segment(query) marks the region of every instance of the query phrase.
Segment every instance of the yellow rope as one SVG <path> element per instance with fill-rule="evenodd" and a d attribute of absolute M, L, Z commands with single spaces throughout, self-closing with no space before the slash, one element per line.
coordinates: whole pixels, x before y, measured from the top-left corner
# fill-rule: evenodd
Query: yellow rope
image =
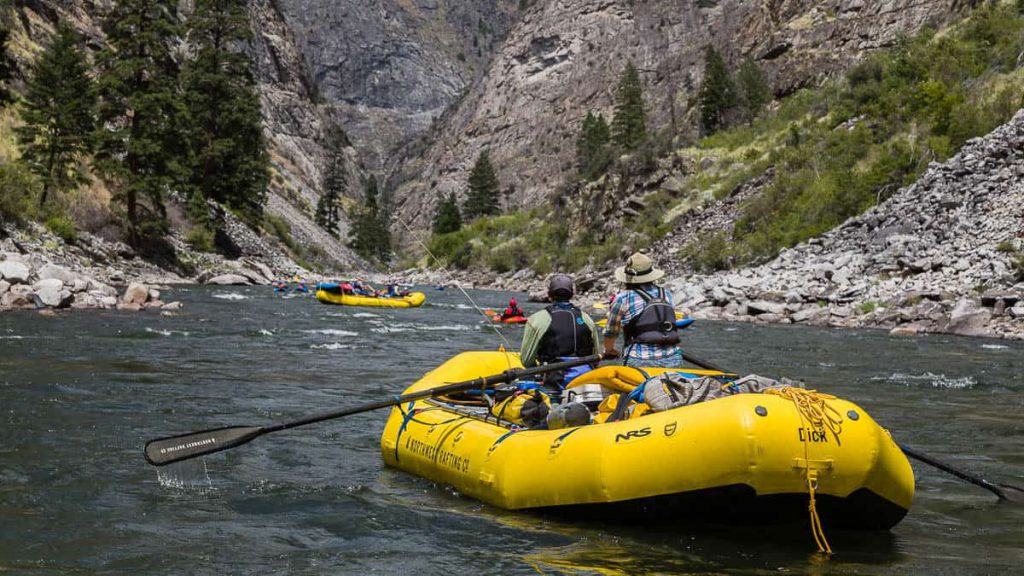
<path fill-rule="evenodd" d="M 801 427 L 805 421 L 816 430 L 828 429 L 838 444 L 843 420 L 840 413 L 826 402 L 837 397 L 831 395 L 801 388 L 766 389 L 765 393 L 779 396 L 793 402 L 801 419 Z M 812 534 L 820 552 L 831 555 L 832 551 L 825 534 L 816 506 L 817 471 L 811 469 L 808 449 L 810 434 L 804 436 L 804 459 L 806 476 L 805 478 L 809 493 L 809 502 L 808 507 Z"/>
<path fill-rule="evenodd" d="M 837 399 L 833 395 L 800 388 L 786 387 L 765 390 L 765 393 L 780 396 L 794 403 L 802 419 L 807 421 L 812 427 L 819 430 L 827 429 L 838 443 L 843 421 L 841 414 L 826 401 Z"/>

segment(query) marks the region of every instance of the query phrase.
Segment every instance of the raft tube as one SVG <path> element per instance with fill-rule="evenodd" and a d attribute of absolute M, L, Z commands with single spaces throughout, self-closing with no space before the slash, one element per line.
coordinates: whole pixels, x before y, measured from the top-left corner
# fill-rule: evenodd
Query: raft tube
<path fill-rule="evenodd" d="M 914 492 L 914 474 L 907 459 L 888 433 L 858 406 L 845 400 L 829 398 L 826 403 L 842 417 L 838 435 L 819 433 L 802 420 L 794 403 L 780 396 L 765 394 L 741 394 L 621 421 L 555 430 L 515 430 L 430 398 L 392 409 L 380 441 L 385 464 L 452 487 L 464 494 L 503 509 L 544 511 L 615 521 L 653 521 L 752 524 L 808 521 L 808 469 L 816 475 L 816 508 L 825 527 L 887 531 L 909 511 Z M 413 384 L 406 393 L 502 372 L 520 365 L 517 354 L 502 352 L 467 352 L 454 357 Z M 702 370 L 684 370 L 694 374 L 721 374 Z M 655 375 L 666 370 L 651 368 L 646 371 Z"/>
<path fill-rule="evenodd" d="M 425 300 L 425 295 L 421 292 L 414 292 L 402 297 L 374 297 L 340 293 L 327 290 L 319 289 L 316 293 L 316 297 L 321 303 L 338 305 L 372 307 L 401 308 L 419 307 Z"/>

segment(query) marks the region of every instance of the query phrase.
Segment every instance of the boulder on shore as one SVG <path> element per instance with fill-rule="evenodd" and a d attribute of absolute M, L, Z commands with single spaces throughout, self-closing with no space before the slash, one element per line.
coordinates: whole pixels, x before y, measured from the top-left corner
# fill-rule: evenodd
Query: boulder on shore
<path fill-rule="evenodd" d="M 0 263 L 0 278 L 11 284 L 24 284 L 28 283 L 31 271 L 29 267 L 21 262 L 7 260 Z"/>
<path fill-rule="evenodd" d="M 216 285 L 240 285 L 245 286 L 252 285 L 253 281 L 245 276 L 238 274 L 222 274 L 206 280 L 205 284 Z"/>
<path fill-rule="evenodd" d="M 122 304 L 129 305 L 136 305 L 140 306 L 146 302 L 149 298 L 149 287 L 143 283 L 132 282 L 125 291 L 121 300 Z"/>
<path fill-rule="evenodd" d="M 64 308 L 70 305 L 74 299 L 73 295 L 69 290 L 63 289 L 60 280 L 54 279 L 49 279 L 40 282 L 46 284 L 34 292 L 33 296 L 37 308 Z M 54 282 L 58 283 L 55 287 Z"/>

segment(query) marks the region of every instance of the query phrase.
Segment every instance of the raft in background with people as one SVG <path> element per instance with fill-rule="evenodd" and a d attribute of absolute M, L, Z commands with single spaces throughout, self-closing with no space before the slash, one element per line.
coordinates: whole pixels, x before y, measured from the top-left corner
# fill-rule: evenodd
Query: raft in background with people
<path fill-rule="evenodd" d="M 348 282 L 334 283 L 321 283 L 316 286 L 316 298 L 322 303 L 326 304 L 368 307 L 405 308 L 420 307 L 427 297 L 421 292 L 411 292 L 406 286 L 395 283 L 388 283 L 384 289 L 378 289 L 367 283 L 357 280 Z"/>

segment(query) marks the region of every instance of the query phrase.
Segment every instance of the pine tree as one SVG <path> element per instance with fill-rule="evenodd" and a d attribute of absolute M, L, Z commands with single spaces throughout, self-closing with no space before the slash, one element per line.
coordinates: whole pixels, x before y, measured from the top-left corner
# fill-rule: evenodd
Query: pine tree
<path fill-rule="evenodd" d="M 747 121 L 751 123 L 762 113 L 767 104 L 771 101 L 772 95 L 770 87 L 762 69 L 755 61 L 748 57 L 743 61 L 737 76 L 737 80 Z"/>
<path fill-rule="evenodd" d="M 338 209 L 340 199 L 348 192 L 347 169 L 347 159 L 344 152 L 349 142 L 339 127 L 333 127 L 328 131 L 325 164 L 322 174 L 321 187 L 321 195 L 317 205 L 315 217 L 316 222 L 333 236 L 337 236 L 339 216 Z"/>
<path fill-rule="evenodd" d="M 480 216 L 491 215 L 498 213 L 499 205 L 500 185 L 489 157 L 489 151 L 484 150 L 479 155 L 471 171 L 468 181 L 469 189 L 463 211 L 466 219 L 474 219 Z"/>
<path fill-rule="evenodd" d="M 391 259 L 392 253 L 390 230 L 391 217 L 393 209 L 393 196 L 388 189 L 384 189 L 378 196 L 378 205 L 376 217 L 374 220 L 376 243 L 376 256 L 380 262 L 385 263 Z M 376 180 L 374 177 L 371 182 L 376 186 Z"/>
<path fill-rule="evenodd" d="M 386 262 L 391 256 L 387 209 L 382 209 L 379 201 L 380 197 L 376 178 L 370 175 L 364 186 L 364 198 L 363 205 L 351 214 L 351 240 L 349 246 L 366 259 Z"/>
<path fill-rule="evenodd" d="M 455 232 L 461 229 L 462 223 L 461 216 L 457 200 L 454 192 L 450 192 L 446 198 L 439 195 L 437 207 L 433 222 L 433 232 L 440 235 Z"/>
<path fill-rule="evenodd" d="M 630 151 L 635 149 L 646 139 L 645 115 L 642 88 L 637 70 L 632 62 L 628 62 L 620 78 L 615 101 L 615 110 L 611 127 L 613 142 L 623 150 Z"/>
<path fill-rule="evenodd" d="M 237 51 L 237 46 L 251 37 L 245 3 L 238 0 L 196 0 L 194 11 L 186 23 L 194 53 L 182 71 L 184 100 L 189 112 L 188 137 L 191 156 L 191 186 L 206 197 L 233 208 L 252 225 L 261 220 L 269 177 L 269 158 L 262 130 L 260 105 L 248 57 Z"/>
<path fill-rule="evenodd" d="M 4 106 L 12 101 L 12 96 L 8 87 L 8 82 L 13 76 L 15 68 L 15 63 L 9 52 L 7 45 L 9 37 L 9 30 L 0 27 L 0 106 Z"/>
<path fill-rule="evenodd" d="M 94 128 L 95 91 L 88 73 L 89 68 L 79 43 L 79 36 L 69 25 L 61 23 L 54 38 L 32 66 L 25 96 L 22 102 L 21 115 L 24 125 L 16 129 L 22 149 L 22 157 L 31 171 L 39 177 L 43 185 L 38 205 L 43 208 L 51 190 L 64 191 L 86 182 L 86 178 L 78 167 L 90 150 L 92 132 Z"/>
<path fill-rule="evenodd" d="M 172 56 L 172 47 L 177 41 L 180 28 L 175 9 L 177 3 L 169 0 L 121 0 L 115 4 L 104 23 L 108 45 L 99 55 L 99 128 L 96 134 L 95 166 L 113 193 L 113 199 L 125 208 L 127 240 L 138 248 L 146 241 L 161 237 L 167 231 L 165 193 L 183 180 L 184 138 L 181 129 L 184 108 L 176 91 L 178 68 Z"/>
<path fill-rule="evenodd" d="M 714 48 L 709 46 L 705 52 L 704 81 L 699 94 L 700 104 L 701 122 L 705 133 L 712 133 L 726 126 L 726 113 L 736 105 L 736 90 L 732 79 L 722 57 Z"/>
<path fill-rule="evenodd" d="M 581 130 L 576 142 L 576 148 L 578 169 L 581 176 L 588 180 L 592 180 L 603 174 L 611 160 L 612 156 L 609 144 L 611 136 L 609 126 L 600 113 L 595 116 L 592 112 L 588 112 L 582 123 Z"/>

